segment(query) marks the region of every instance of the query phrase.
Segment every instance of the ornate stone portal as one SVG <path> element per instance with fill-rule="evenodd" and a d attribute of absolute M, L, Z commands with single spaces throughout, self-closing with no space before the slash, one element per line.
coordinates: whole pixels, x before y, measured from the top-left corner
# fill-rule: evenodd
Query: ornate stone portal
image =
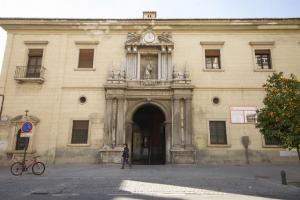
<path fill-rule="evenodd" d="M 151 105 L 162 111 L 164 116 L 165 121 L 163 125 L 165 141 L 164 159 L 164 163 L 195 163 L 195 150 L 193 145 L 191 105 L 193 88 L 189 79 L 189 75 L 187 71 L 181 72 L 175 71 L 172 64 L 172 53 L 174 46 L 170 33 L 163 33 L 156 35 L 152 30 L 148 30 L 141 34 L 129 33 L 125 45 L 126 53 L 126 66 L 124 70 L 117 70 L 112 72 L 105 85 L 106 95 L 105 130 L 104 141 L 104 145 L 100 150 L 100 161 L 107 163 L 112 162 L 119 163 L 121 159 L 121 154 L 123 143 L 128 143 L 131 153 L 132 149 L 133 134 L 135 125 L 133 119 L 134 115 L 139 108 L 146 105 Z"/>

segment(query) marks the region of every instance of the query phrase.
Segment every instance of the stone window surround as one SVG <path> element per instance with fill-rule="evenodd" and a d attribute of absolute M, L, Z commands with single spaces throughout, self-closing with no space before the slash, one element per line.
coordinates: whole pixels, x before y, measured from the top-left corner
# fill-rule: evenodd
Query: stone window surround
<path fill-rule="evenodd" d="M 212 118 L 207 120 L 207 124 L 208 140 L 207 147 L 216 147 L 225 148 L 229 148 L 231 147 L 231 143 L 230 136 L 229 127 L 226 119 L 222 118 Z M 211 121 L 224 121 L 225 123 L 227 144 L 211 144 L 210 139 L 210 133 L 209 122 Z"/>
<path fill-rule="evenodd" d="M 91 119 L 87 118 L 71 118 L 70 121 L 68 137 L 67 143 L 68 142 L 66 146 L 69 147 L 90 147 L 91 145 L 91 141 L 90 136 L 91 138 L 91 125 L 92 127 Z M 72 138 L 73 122 L 75 120 L 87 120 L 89 121 L 88 134 L 87 143 L 85 144 L 72 144 L 71 142 Z"/>
<path fill-rule="evenodd" d="M 29 57 L 28 58 L 29 50 L 30 49 L 43 49 L 42 63 L 41 66 L 44 67 L 45 65 L 46 46 L 47 46 L 49 42 L 47 41 L 24 41 L 25 48 L 26 48 L 23 60 L 24 60 L 23 63 L 24 63 L 23 66 L 27 66 L 28 65 L 28 61 Z"/>
<path fill-rule="evenodd" d="M 28 148 L 27 149 L 27 153 L 30 154 L 36 153 L 36 147 L 35 141 L 36 135 L 38 132 L 38 124 L 40 120 L 37 117 L 29 115 L 27 120 L 24 120 L 22 114 L 11 119 L 10 126 L 10 132 L 11 134 L 8 139 L 9 143 L 8 143 L 6 152 L 9 153 L 16 154 L 20 154 L 24 153 L 24 150 L 15 150 L 17 138 L 17 134 L 19 129 L 21 129 L 22 124 L 26 121 L 31 121 L 33 124 L 32 135 L 29 140 Z"/>
<path fill-rule="evenodd" d="M 99 43 L 99 41 L 75 41 L 74 44 L 76 45 L 77 53 L 77 59 L 76 68 L 75 66 L 74 71 L 96 71 L 96 64 L 95 60 L 97 53 L 97 46 Z M 93 49 L 94 51 L 93 63 L 93 67 L 91 68 L 79 68 L 79 57 L 80 49 Z"/>
<path fill-rule="evenodd" d="M 253 41 L 249 42 L 250 47 L 251 45 L 252 59 L 253 71 L 256 72 L 275 72 L 276 70 L 276 64 L 274 61 L 274 54 L 275 42 L 273 41 Z M 255 50 L 270 50 L 271 65 L 271 69 L 258 69 L 256 65 L 256 61 Z"/>
<path fill-rule="evenodd" d="M 205 72 L 224 72 L 225 70 L 223 54 L 223 49 L 225 42 L 223 41 L 201 41 L 200 44 L 202 47 L 202 60 L 201 65 L 203 66 L 202 69 Z M 220 50 L 220 69 L 206 69 L 206 61 L 205 50 L 214 50 L 212 49 L 216 49 Z"/>
<path fill-rule="evenodd" d="M 13 125 L 13 129 L 15 129 L 14 133 L 13 131 L 13 136 L 11 144 L 9 150 L 6 152 L 13 153 L 24 153 L 24 150 L 17 150 L 15 149 L 16 145 L 17 139 L 18 130 L 21 129 L 21 126 L 23 122 L 18 122 L 14 127 Z M 35 128 L 36 130 L 36 125 L 34 124 L 32 135 L 29 139 L 29 145 L 28 143 L 27 153 L 35 153 L 36 151 L 34 147 L 35 146 L 34 141 L 34 136 L 36 133 Z"/>

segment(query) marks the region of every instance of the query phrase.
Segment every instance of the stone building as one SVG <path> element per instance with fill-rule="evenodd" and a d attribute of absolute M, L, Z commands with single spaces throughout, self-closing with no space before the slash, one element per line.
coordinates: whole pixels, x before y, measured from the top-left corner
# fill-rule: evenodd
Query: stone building
<path fill-rule="evenodd" d="M 250 162 L 274 162 L 297 161 L 293 153 L 280 148 L 277 141 L 263 137 L 255 127 L 256 116 L 255 111 L 263 106 L 262 101 L 265 94 L 262 85 L 270 74 L 281 71 L 295 74 L 300 78 L 300 19 L 158 19 L 155 12 L 145 12 L 142 19 L 53 19 L 1 18 L 0 24 L 7 32 L 7 41 L 0 81 L 1 106 L 0 139 L 0 162 L 6 164 L 9 158 L 23 154 L 27 142 L 29 155 L 41 154 L 41 159 L 50 163 L 99 163 L 120 162 L 120 155 L 124 142 L 129 145 L 132 162 L 136 164 L 196 163 L 245 163 L 245 148 L 242 141 L 249 142 L 248 153 Z M 30 122 L 34 125 L 28 138 L 22 129 L 24 122 Z"/>

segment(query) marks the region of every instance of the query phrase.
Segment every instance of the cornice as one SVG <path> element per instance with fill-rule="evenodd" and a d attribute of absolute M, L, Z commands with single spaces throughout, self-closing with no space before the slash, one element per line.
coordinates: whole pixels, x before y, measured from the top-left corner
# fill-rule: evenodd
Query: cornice
<path fill-rule="evenodd" d="M 275 45 L 275 41 L 253 41 L 249 42 L 249 45 L 254 46 L 260 46 L 258 45 L 267 46 L 271 46 Z"/>
<path fill-rule="evenodd" d="M 50 42 L 46 41 L 40 41 L 36 40 L 38 41 L 24 41 L 24 44 L 27 45 L 46 45 Z"/>
<path fill-rule="evenodd" d="M 157 19 L 153 20 L 137 19 L 49 19 L 17 18 L 0 18 L 0 26 L 7 30 L 105 30 L 109 29 L 116 30 L 137 30 L 146 29 L 150 26 L 155 30 L 191 30 L 189 31 L 198 30 L 270 30 L 300 30 L 300 18 L 286 18 L 254 19 Z"/>
<path fill-rule="evenodd" d="M 219 46 L 224 45 L 225 41 L 202 41 L 201 40 L 200 45 L 205 45 L 203 46 L 208 45 L 221 45 Z"/>
<path fill-rule="evenodd" d="M 98 45 L 99 43 L 99 41 L 75 41 L 75 44 L 78 45 Z"/>

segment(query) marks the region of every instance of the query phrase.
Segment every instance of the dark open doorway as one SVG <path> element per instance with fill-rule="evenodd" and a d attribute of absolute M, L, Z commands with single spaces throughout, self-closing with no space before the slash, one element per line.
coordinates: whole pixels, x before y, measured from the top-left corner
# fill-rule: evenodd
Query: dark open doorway
<path fill-rule="evenodd" d="M 165 135 L 164 124 L 165 118 L 164 114 L 161 109 L 154 105 L 149 104 L 141 107 L 136 111 L 133 117 L 134 124 L 133 128 L 132 147 L 132 164 L 165 164 Z"/>

